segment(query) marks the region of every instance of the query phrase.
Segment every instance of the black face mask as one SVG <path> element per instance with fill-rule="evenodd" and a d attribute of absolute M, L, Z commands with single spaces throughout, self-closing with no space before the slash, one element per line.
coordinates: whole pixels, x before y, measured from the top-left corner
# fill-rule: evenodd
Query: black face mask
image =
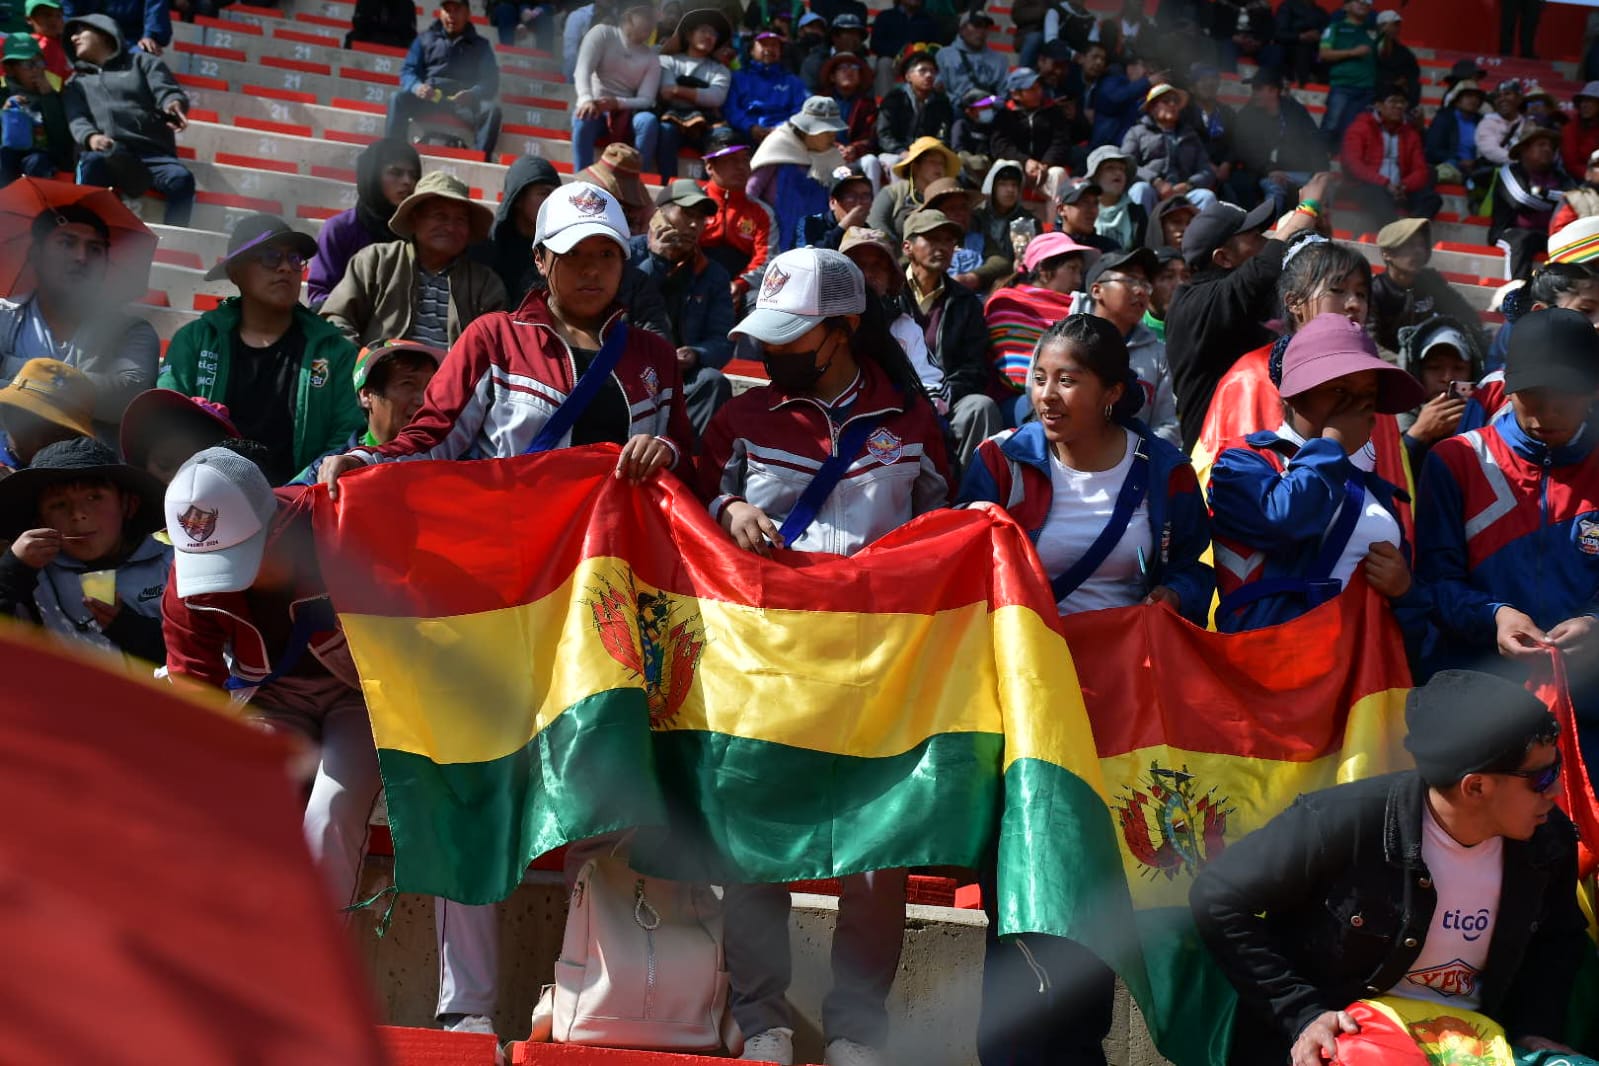
<path fill-rule="evenodd" d="M 830 341 L 824 341 L 822 346 L 806 352 L 773 355 L 770 351 L 763 352 L 763 364 L 772 383 L 785 392 L 796 394 L 809 391 L 830 367 L 833 359 L 830 355 L 824 364 L 818 365 L 815 358 Z"/>

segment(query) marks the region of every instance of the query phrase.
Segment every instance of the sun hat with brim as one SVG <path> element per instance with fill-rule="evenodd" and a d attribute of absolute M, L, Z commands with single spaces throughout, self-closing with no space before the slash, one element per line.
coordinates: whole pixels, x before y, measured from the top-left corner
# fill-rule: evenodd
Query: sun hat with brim
<path fill-rule="evenodd" d="M 1559 102 L 1553 94 L 1539 86 L 1535 84 L 1529 87 L 1523 98 L 1521 107 L 1524 111 L 1530 103 L 1536 100 L 1542 100 L 1552 109 L 1559 109 Z"/>
<path fill-rule="evenodd" d="M 1084 285 L 1085 289 L 1089 289 L 1106 274 L 1133 268 L 1142 269 L 1147 279 L 1153 280 L 1159 268 L 1159 259 L 1154 251 L 1145 246 L 1103 254 L 1085 274 Z"/>
<path fill-rule="evenodd" d="M 557 254 L 565 254 L 586 238 L 594 236 L 606 237 L 619 245 L 627 255 L 632 251 L 629 243 L 630 229 L 621 204 L 608 191 L 587 182 L 577 181 L 560 186 L 544 201 L 537 214 L 534 247 L 542 246 Z"/>
<path fill-rule="evenodd" d="M 318 252 L 315 238 L 292 228 L 284 219 L 274 215 L 261 213 L 246 217 L 235 226 L 229 237 L 227 254 L 207 271 L 204 277 L 208 282 L 227 278 L 230 268 L 273 244 L 283 245 L 298 253 L 307 262 Z"/>
<path fill-rule="evenodd" d="M 1419 234 L 1430 236 L 1430 222 L 1427 218 L 1411 217 L 1390 223 L 1379 230 L 1377 236 L 1377 245 L 1381 250 L 1392 251 Z"/>
<path fill-rule="evenodd" d="M 185 599 L 198 595 L 241 592 L 253 585 L 259 573 L 264 552 L 278 504 L 265 475 L 254 462 L 226 448 L 216 447 L 201 451 L 184 463 L 166 489 L 163 510 L 168 536 L 174 548 L 174 575 L 177 595 Z"/>
<path fill-rule="evenodd" d="M 680 46 L 686 48 L 688 36 L 696 29 L 704 25 L 709 25 L 717 32 L 717 42 L 712 51 L 720 50 L 732 37 L 732 27 L 726 15 L 719 10 L 712 8 L 701 8 L 687 12 L 680 18 L 674 34 Z"/>
<path fill-rule="evenodd" d="M 0 407 L 14 408 L 84 436 L 93 436 L 94 385 L 82 372 L 63 361 L 45 358 L 35 358 L 24 363 L 8 386 L 0 390 Z"/>
<path fill-rule="evenodd" d="M 1507 351 L 1504 372 L 1506 392 L 1510 394 L 1530 389 L 1543 388 L 1565 393 L 1590 395 L 1599 389 L 1599 334 L 1583 313 L 1568 308 L 1549 308 L 1528 313 L 1517 320 Z"/>
<path fill-rule="evenodd" d="M 24 32 L 5 34 L 3 51 L 0 55 L 0 61 L 30 61 L 41 57 L 42 51 L 38 43 L 31 34 Z"/>
<path fill-rule="evenodd" d="M 769 346 L 790 343 L 830 317 L 862 313 L 867 305 L 864 278 L 858 266 L 841 252 L 822 248 L 798 248 L 781 254 L 767 265 L 757 297 L 755 309 L 729 332 L 732 337 L 744 335 Z"/>
<path fill-rule="evenodd" d="M 1574 103 L 1586 99 L 1599 101 L 1599 81 L 1590 81 L 1583 86 L 1580 90 L 1573 95 L 1572 99 Z"/>
<path fill-rule="evenodd" d="M 1586 263 L 1599 258 L 1599 215 L 1579 218 L 1552 234 L 1548 240 L 1548 258 L 1550 263 Z"/>
<path fill-rule="evenodd" d="M 964 198 L 972 208 L 984 203 L 985 198 L 981 192 L 962 186 L 956 178 L 941 178 L 931 183 L 923 190 L 922 197 L 923 206 L 927 208 L 934 207 L 939 200 L 958 196 Z"/>
<path fill-rule="evenodd" d="M 918 236 L 924 236 L 946 228 L 953 231 L 955 240 L 959 241 L 964 235 L 966 229 L 937 208 L 924 207 L 907 216 L 902 227 L 902 236 L 907 241 Z"/>
<path fill-rule="evenodd" d="M 1021 261 L 1023 269 L 1030 273 L 1036 271 L 1041 264 L 1051 259 L 1070 254 L 1081 254 L 1084 258 L 1085 271 L 1092 268 L 1102 254 L 1099 249 L 1080 244 L 1065 232 L 1054 231 L 1033 237 L 1024 249 Z"/>
<path fill-rule="evenodd" d="M 1188 105 L 1189 99 L 1188 93 L 1181 89 L 1168 83 L 1155 86 L 1150 89 L 1142 102 L 1141 109 L 1147 113 L 1156 102 L 1175 93 L 1179 108 L 1184 108 Z"/>
<path fill-rule="evenodd" d="M 110 447 L 94 437 L 82 437 L 51 444 L 39 450 L 28 467 L 17 471 L 0 481 L 0 538 L 14 539 L 23 532 L 39 526 L 38 498 L 48 486 L 90 480 L 107 480 L 139 500 L 139 507 L 128 523 L 131 532 L 141 537 L 160 529 L 163 523 L 162 506 L 164 487 L 159 479 L 142 470 L 121 462 Z"/>
<path fill-rule="evenodd" d="M 1462 96 L 1470 94 L 1476 94 L 1480 100 L 1486 100 L 1486 91 L 1476 82 L 1469 79 L 1458 83 L 1447 92 L 1443 100 L 1443 105 L 1447 107 L 1452 105 Z"/>
<path fill-rule="evenodd" d="M 462 203 L 467 206 L 471 242 L 476 243 L 487 239 L 494 222 L 494 212 L 472 200 L 469 187 L 457 177 L 440 171 L 434 171 L 422 176 L 411 193 L 396 209 L 389 222 L 389 229 L 402 239 L 410 239 L 414 233 L 414 213 L 429 199 L 443 199 Z"/>
<path fill-rule="evenodd" d="M 830 57 L 823 63 L 819 75 L 819 85 L 824 86 L 830 84 L 833 75 L 841 66 L 856 66 L 864 72 L 869 69 L 866 59 L 855 52 L 840 52 Z"/>
<path fill-rule="evenodd" d="M 1344 315 L 1328 312 L 1318 316 L 1292 336 L 1283 357 L 1279 395 L 1290 400 L 1330 381 L 1352 374 L 1370 371 L 1378 372 L 1379 389 L 1376 409 L 1378 413 L 1399 414 L 1419 406 L 1425 398 L 1424 389 L 1418 380 L 1402 369 L 1382 359 L 1368 333 Z"/>
<path fill-rule="evenodd" d="M 1522 131 L 1517 137 L 1508 150 L 1509 157 L 1513 160 L 1517 160 L 1528 146 L 1539 139 L 1549 140 L 1558 151 L 1561 141 L 1561 134 L 1553 129 L 1541 126 L 1530 126 Z"/>
<path fill-rule="evenodd" d="M 353 388 L 357 391 L 363 389 L 376 371 L 383 365 L 402 355 L 409 354 L 419 355 L 431 361 L 435 367 L 441 365 L 447 354 L 444 350 L 417 341 L 401 339 L 390 339 L 377 342 L 362 349 L 357 358 L 353 373 Z"/>
<path fill-rule="evenodd" d="M 892 171 L 898 177 L 907 177 L 914 163 L 922 156 L 930 152 L 937 152 L 944 161 L 945 177 L 956 177 L 960 172 L 962 164 L 959 156 L 938 138 L 929 136 L 916 138 L 911 144 L 902 158 L 893 164 Z"/>
<path fill-rule="evenodd" d="M 207 446 L 221 440 L 240 436 L 225 405 L 199 397 L 191 397 L 173 389 L 152 389 L 141 393 L 132 400 L 124 413 L 119 433 L 119 447 L 129 465 L 143 469 L 154 437 L 162 431 L 181 426 L 192 428 L 197 435 L 212 434 L 214 438 Z"/>
<path fill-rule="evenodd" d="M 857 257 L 864 251 L 871 250 L 884 256 L 891 267 L 898 268 L 898 253 L 888 235 L 879 230 L 853 226 L 845 231 L 840 242 L 839 251 L 857 261 Z"/>
<path fill-rule="evenodd" d="M 1100 167 L 1106 163 L 1119 161 L 1125 164 L 1131 164 L 1133 159 L 1114 145 L 1102 145 L 1092 151 L 1089 155 L 1083 172 L 1085 176 L 1091 180 L 1096 176 Z"/>
<path fill-rule="evenodd" d="M 789 124 L 802 134 L 809 135 L 845 132 L 849 125 L 843 120 L 837 100 L 830 96 L 812 95 L 805 100 L 799 112 L 789 118 Z"/>

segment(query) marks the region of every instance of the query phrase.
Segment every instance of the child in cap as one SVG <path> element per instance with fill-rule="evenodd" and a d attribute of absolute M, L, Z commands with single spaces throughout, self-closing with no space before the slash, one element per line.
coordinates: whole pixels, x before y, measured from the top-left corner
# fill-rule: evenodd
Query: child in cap
<path fill-rule="evenodd" d="M 30 33 L 38 44 L 53 88 L 57 90 L 73 75 L 71 59 L 65 43 L 65 18 L 59 0 L 26 0 L 25 14 Z"/>
<path fill-rule="evenodd" d="M 73 170 L 76 148 L 70 132 L 62 98 L 52 81 L 38 42 L 26 32 L 4 35 L 3 50 L 4 79 L 0 86 L 0 120 L 4 125 L 4 139 L 0 151 L 0 186 L 24 175 L 52 179 L 56 173 Z"/>
<path fill-rule="evenodd" d="M 161 528 L 162 484 L 152 476 L 119 462 L 109 447 L 90 437 L 78 437 L 42 448 L 31 466 L 0 480 L 0 537 L 12 543 L 0 558 L 0 613 L 28 621 L 62 640 L 137 657 L 148 664 L 165 662 L 160 605 L 171 562 L 171 548 L 150 535 Z"/>
<path fill-rule="evenodd" d="M 38 451 L 50 444 L 78 437 L 93 436 L 94 386 L 82 372 L 60 360 L 39 358 L 26 361 L 8 386 L 0 390 L 0 469 L 18 470 L 29 465 Z"/>
<path fill-rule="evenodd" d="M 1475 331 L 1463 323 L 1443 315 L 1434 315 L 1415 325 L 1400 329 L 1399 364 L 1422 384 L 1424 391 L 1423 404 L 1418 410 L 1399 415 L 1398 423 L 1413 469 L 1419 470 L 1430 448 L 1439 441 L 1456 433 L 1476 382 L 1482 376 L 1482 351 Z"/>
<path fill-rule="evenodd" d="M 353 434 L 345 446 L 327 454 L 338 454 L 358 447 L 375 448 L 392 442 L 420 410 L 429 384 L 447 354 L 443 351 L 414 341 L 389 340 L 362 349 L 353 374 L 359 404 L 367 413 L 367 427 Z M 312 463 L 290 483 L 308 485 L 316 482 L 323 456 Z"/>
<path fill-rule="evenodd" d="M 130 405 L 122 423 L 119 443 L 125 462 L 154 476 L 164 485 L 169 483 L 183 463 L 200 451 L 239 436 L 225 405 L 167 389 L 151 389 L 139 395 Z"/>
<path fill-rule="evenodd" d="M 771 262 L 755 310 L 734 329 L 759 343 L 771 383 L 736 396 L 712 418 L 696 468 L 697 489 L 713 515 L 741 548 L 768 556 L 775 547 L 851 555 L 912 518 L 948 503 L 949 470 L 939 421 L 875 301 L 868 300 L 863 274 L 847 256 L 829 249 L 795 249 Z M 903 930 L 906 871 L 898 868 L 844 877 L 837 936 L 852 938 L 834 946 L 833 990 L 822 1009 L 828 1062 L 875 1062 L 887 1039 L 886 999 L 898 967 Z M 731 1010 L 746 1036 L 745 1059 L 793 1063 L 793 1026 L 785 996 L 790 977 L 786 952 L 789 900 L 786 885 L 728 885 L 725 894 Z M 823 468 L 835 452 L 849 458 L 849 471 Z M 807 509 L 800 498 L 807 492 L 822 491 L 819 505 Z"/>
<path fill-rule="evenodd" d="M 1410 554 L 1396 500 L 1400 490 L 1355 461 L 1372 437 L 1377 414 L 1399 414 L 1421 403 L 1422 386 L 1406 372 L 1381 359 L 1365 330 L 1342 313 L 1323 313 L 1295 334 L 1270 375 L 1283 399 L 1283 424 L 1231 442 L 1216 460 L 1210 483 L 1218 590 L 1223 595 L 1214 617 L 1221 632 L 1251 630 L 1287 621 L 1340 594 L 1359 570 L 1374 590 L 1390 599 L 1408 636 L 1419 637 L 1429 602 L 1410 574 Z"/>

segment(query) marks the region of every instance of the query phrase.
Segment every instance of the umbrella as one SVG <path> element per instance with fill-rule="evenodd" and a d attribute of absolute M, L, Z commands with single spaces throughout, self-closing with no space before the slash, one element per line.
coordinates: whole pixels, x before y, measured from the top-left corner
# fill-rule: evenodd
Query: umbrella
<path fill-rule="evenodd" d="M 140 297 L 147 291 L 150 267 L 158 239 L 111 189 L 22 176 L 0 190 L 0 295 L 11 296 L 31 292 L 36 282 L 28 259 L 34 218 L 48 209 L 74 205 L 91 210 L 105 222 L 110 231 L 109 267 L 104 291 L 93 294 L 96 302 L 123 302 Z"/>

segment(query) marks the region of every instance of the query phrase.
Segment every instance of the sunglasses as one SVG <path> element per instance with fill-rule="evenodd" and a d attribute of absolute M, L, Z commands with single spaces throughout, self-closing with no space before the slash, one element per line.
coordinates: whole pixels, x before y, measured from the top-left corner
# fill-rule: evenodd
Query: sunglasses
<path fill-rule="evenodd" d="M 1562 759 L 1557 751 L 1555 761 L 1543 767 L 1523 770 L 1503 771 L 1506 776 L 1518 777 L 1528 780 L 1533 791 L 1540 794 L 1548 792 L 1557 783 L 1562 771 Z"/>
<path fill-rule="evenodd" d="M 281 248 L 267 248 L 258 253 L 254 257 L 257 263 L 269 271 L 276 271 L 286 264 L 292 269 L 297 271 L 302 269 L 306 262 L 305 257 L 297 251 Z"/>

